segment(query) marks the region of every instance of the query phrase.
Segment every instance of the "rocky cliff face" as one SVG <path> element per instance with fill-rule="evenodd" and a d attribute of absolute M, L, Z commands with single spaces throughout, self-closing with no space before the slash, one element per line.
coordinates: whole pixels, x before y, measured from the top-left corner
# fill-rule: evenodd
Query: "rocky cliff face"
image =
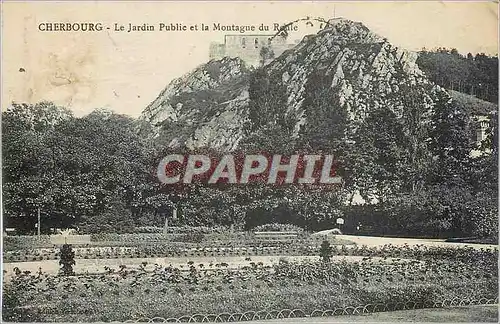
<path fill-rule="evenodd" d="M 296 117 L 294 135 L 299 137 L 299 130 L 307 125 L 308 118 L 303 107 L 305 86 L 312 73 L 330 76 L 332 81 L 330 89 L 337 94 L 339 104 L 346 109 L 351 120 L 362 120 L 372 109 L 382 106 L 386 107 L 401 116 L 409 99 L 423 104 L 426 110 L 432 109 L 435 91 L 443 91 L 430 83 L 416 65 L 416 54 L 394 47 L 385 39 L 373 33 L 362 24 L 343 19 L 331 19 L 326 27 L 316 34 L 307 36 L 297 45 L 266 65 L 263 69 L 269 74 L 277 75 L 286 88 L 287 106 L 282 108 Z M 244 136 L 244 124 L 253 122 L 248 117 L 249 85 L 252 71 L 246 68 L 244 62 L 237 58 L 224 58 L 218 61 L 210 61 L 184 76 L 171 82 L 155 101 L 144 110 L 142 118 L 153 124 L 157 129 L 159 134 L 171 145 L 185 145 L 190 148 L 209 147 L 225 150 L 235 149 Z"/>

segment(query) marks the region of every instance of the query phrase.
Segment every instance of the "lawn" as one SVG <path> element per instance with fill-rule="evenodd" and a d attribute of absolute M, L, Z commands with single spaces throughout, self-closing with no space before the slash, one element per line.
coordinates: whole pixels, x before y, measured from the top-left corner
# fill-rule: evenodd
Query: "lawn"
<path fill-rule="evenodd" d="M 283 323 L 366 323 L 381 322 L 385 323 L 396 322 L 440 322 L 457 323 L 461 322 L 466 323 L 498 323 L 498 305 L 489 305 L 487 306 L 451 307 L 435 309 L 422 309 L 374 313 L 355 316 L 341 316 L 329 317 L 299 318 L 259 321 L 251 321 L 246 323 L 251 324 L 261 323 L 261 324 L 278 322 Z"/>

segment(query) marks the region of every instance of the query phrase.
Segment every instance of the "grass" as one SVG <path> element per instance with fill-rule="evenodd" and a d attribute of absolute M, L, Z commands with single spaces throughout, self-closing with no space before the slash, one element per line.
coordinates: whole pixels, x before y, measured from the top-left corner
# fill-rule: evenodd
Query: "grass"
<path fill-rule="evenodd" d="M 459 243 L 482 244 L 498 244 L 498 238 L 490 237 L 486 238 L 482 238 L 472 237 L 470 238 L 451 238 L 446 240 L 446 242 Z"/>
<path fill-rule="evenodd" d="M 482 100 L 471 95 L 466 94 L 451 90 L 448 90 L 453 100 L 460 107 L 464 107 L 468 110 L 474 114 L 482 114 L 487 115 L 493 111 L 496 111 L 498 108 L 498 106 L 492 103 Z"/>
<path fill-rule="evenodd" d="M 387 323 L 392 322 L 436 322 L 440 323 L 445 322 L 454 323 L 458 322 L 473 323 L 498 323 L 498 305 L 487 306 L 450 307 L 448 308 L 409 310 L 376 313 L 353 316 L 354 315 L 329 317 L 301 318 L 261 321 L 245 322 L 249 324 L 262 323 L 282 322 L 305 323 L 332 323 L 381 322 Z"/>

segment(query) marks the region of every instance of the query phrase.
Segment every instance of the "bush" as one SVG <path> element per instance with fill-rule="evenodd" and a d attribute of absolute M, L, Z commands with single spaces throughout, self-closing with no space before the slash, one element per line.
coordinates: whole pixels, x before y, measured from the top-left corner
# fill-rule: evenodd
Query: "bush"
<path fill-rule="evenodd" d="M 482 237 L 482 238 L 487 237 L 496 240 L 498 237 L 498 204 L 496 196 L 483 194 L 477 194 L 468 206 L 468 216 L 464 222 L 464 226 L 469 230 L 471 235 Z"/>
<path fill-rule="evenodd" d="M 136 227 L 133 232 L 136 233 L 161 233 L 163 232 L 163 228 L 162 227 L 146 226 L 142 226 L 140 227 Z"/>
<path fill-rule="evenodd" d="M 476 194 L 467 188 L 456 186 L 435 185 L 409 194 L 402 194 L 387 201 L 382 210 L 383 217 L 379 223 L 385 223 L 391 234 L 431 237 L 455 237 L 470 236 L 493 237 L 498 235 L 498 206 L 496 194 Z"/>
<path fill-rule="evenodd" d="M 112 242 L 116 242 L 120 241 L 120 235 L 116 233 L 98 233 L 96 234 L 91 234 L 90 239 L 93 242 L 107 242 L 111 241 Z"/>
<path fill-rule="evenodd" d="M 201 233 L 186 233 L 188 234 L 184 234 L 175 239 L 174 241 L 180 242 L 191 243 L 201 243 L 203 240 L 205 235 Z"/>
<path fill-rule="evenodd" d="M 305 231 L 300 227 L 292 224 L 268 223 L 270 224 L 266 224 L 255 227 L 253 229 L 254 232 L 301 232 Z"/>
<path fill-rule="evenodd" d="M 332 256 L 332 249 L 329 242 L 326 240 L 324 240 L 321 245 L 320 250 L 320 256 L 323 262 L 330 262 L 330 260 Z"/>
<path fill-rule="evenodd" d="M 49 235 L 41 235 L 39 239 L 38 236 L 26 236 L 3 236 L 3 250 L 6 251 L 24 250 L 28 250 L 36 248 L 48 247 L 52 247 Z"/>
<path fill-rule="evenodd" d="M 115 200 L 107 210 L 100 214 L 88 215 L 82 216 L 82 222 L 79 227 L 79 232 L 85 234 L 108 233 L 132 233 L 135 226 L 131 211 L 126 207 L 125 203 L 119 200 Z"/>
<path fill-rule="evenodd" d="M 61 270 L 62 274 L 67 276 L 70 275 L 74 275 L 73 266 L 74 264 L 75 266 L 75 253 L 72 249 L 71 245 L 67 244 L 65 244 L 61 247 L 60 252 L 60 259 L 59 263 L 62 267 Z"/>

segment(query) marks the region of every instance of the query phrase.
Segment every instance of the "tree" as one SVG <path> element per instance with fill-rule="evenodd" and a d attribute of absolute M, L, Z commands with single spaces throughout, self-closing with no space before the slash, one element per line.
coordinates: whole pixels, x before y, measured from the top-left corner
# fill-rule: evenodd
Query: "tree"
<path fill-rule="evenodd" d="M 126 205 L 125 198 L 115 198 L 105 209 L 101 209 L 87 214 L 83 214 L 78 224 L 79 232 L 88 234 L 99 233 L 132 233 L 135 225 L 131 210 Z"/>
<path fill-rule="evenodd" d="M 149 185 L 149 176 L 153 168 L 148 165 L 148 158 L 152 151 L 147 145 L 151 144 L 137 134 L 135 121 L 128 117 L 114 114 L 108 111 L 99 110 L 81 118 L 74 118 L 66 110 L 47 103 L 32 105 L 15 105 L 4 114 L 2 120 L 4 164 L 5 213 L 10 221 L 19 220 L 16 227 L 25 232 L 32 231 L 36 222 L 37 208 L 41 209 L 43 230 L 53 227 L 76 227 L 80 221 L 81 215 L 97 215 L 108 210 L 115 198 L 122 200 L 127 208 L 136 216 L 140 213 L 137 207 L 144 191 Z"/>
<path fill-rule="evenodd" d="M 428 93 L 433 91 L 429 86 L 419 86 L 412 84 L 411 80 L 406 79 L 400 86 L 398 95 L 403 109 L 401 113 L 401 121 L 403 125 L 403 131 L 400 135 L 402 139 L 401 144 L 403 150 L 402 155 L 402 171 L 400 175 L 402 182 L 401 189 L 408 192 L 413 192 L 422 188 L 425 184 L 425 176 L 431 163 L 431 156 L 428 146 L 428 140 L 430 133 L 429 119 L 433 111 L 433 107 L 428 102 L 429 97 Z"/>
<path fill-rule="evenodd" d="M 301 134 L 305 145 L 320 151 L 324 150 L 334 154 L 338 157 L 344 153 L 348 120 L 347 110 L 340 104 L 335 90 L 331 88 L 332 81 L 332 77 L 323 74 L 323 72 L 314 72 L 308 79 L 305 86 L 305 96 L 303 106 L 307 120 L 306 124 L 301 129 Z"/>
<path fill-rule="evenodd" d="M 249 93 L 249 124 L 247 124 L 247 130 L 254 131 L 265 125 L 272 124 L 279 124 L 285 128 L 289 128 L 290 124 L 287 113 L 287 97 L 286 88 L 278 75 L 269 74 L 262 67 L 253 72 L 250 78 Z"/>
<path fill-rule="evenodd" d="M 470 117 L 468 111 L 454 104 L 447 93 L 439 90 L 436 94 L 436 102 L 433 115 L 431 116 L 431 120 L 429 148 L 433 156 L 433 169 L 430 176 L 430 183 L 441 183 L 446 182 L 463 186 L 467 181 L 468 174 L 470 174 L 470 153 L 473 147 L 470 125 Z"/>
<path fill-rule="evenodd" d="M 498 57 L 485 55 L 484 53 L 479 53 L 475 55 L 469 53 L 465 56 L 460 54 L 456 49 L 447 49 L 442 48 L 432 51 L 422 50 L 419 54 L 417 63 L 431 81 L 443 87 L 476 96 L 480 98 L 494 103 L 498 102 Z"/>
<path fill-rule="evenodd" d="M 396 114 L 388 108 L 381 106 L 372 110 L 368 116 L 361 123 L 353 137 L 355 145 L 355 151 L 351 154 L 350 159 L 351 163 L 350 167 L 353 171 L 353 176 L 362 196 L 365 200 L 369 201 L 374 198 L 382 202 L 396 192 L 400 191 L 402 187 L 402 181 L 405 170 L 405 142 L 401 135 L 404 131 L 404 126 L 401 120 L 397 118 Z"/>
<path fill-rule="evenodd" d="M 53 207 L 54 201 L 53 191 L 58 187 L 63 187 L 65 184 L 58 184 L 54 180 L 57 169 L 54 163 L 54 157 L 58 154 L 57 149 L 51 142 L 58 132 L 59 126 L 74 119 L 68 110 L 47 102 L 42 102 L 33 105 L 23 104 L 12 104 L 7 111 L 2 113 L 2 146 L 3 160 L 2 167 L 3 173 L 4 215 L 11 220 L 15 218 L 21 220 L 16 223 L 19 230 L 26 232 L 32 231 L 36 222 L 38 207 L 42 210 L 42 224 L 46 225 L 51 215 L 46 212 Z"/>
<path fill-rule="evenodd" d="M 274 59 L 275 55 L 273 50 L 268 46 L 262 46 L 260 52 L 259 51 L 260 61 L 260 65 L 263 66 L 270 60 Z"/>
<path fill-rule="evenodd" d="M 75 259 L 74 261 L 75 254 L 73 250 L 72 251 L 72 246 L 68 244 L 65 244 L 61 247 L 60 252 L 60 259 L 59 264 L 62 266 L 61 269 L 62 274 L 66 276 L 74 275 L 73 266 L 74 264 L 75 266 Z"/>
<path fill-rule="evenodd" d="M 332 249 L 328 240 L 323 240 L 323 241 L 320 247 L 320 256 L 323 262 L 330 262 L 330 260 L 332 256 Z"/>

